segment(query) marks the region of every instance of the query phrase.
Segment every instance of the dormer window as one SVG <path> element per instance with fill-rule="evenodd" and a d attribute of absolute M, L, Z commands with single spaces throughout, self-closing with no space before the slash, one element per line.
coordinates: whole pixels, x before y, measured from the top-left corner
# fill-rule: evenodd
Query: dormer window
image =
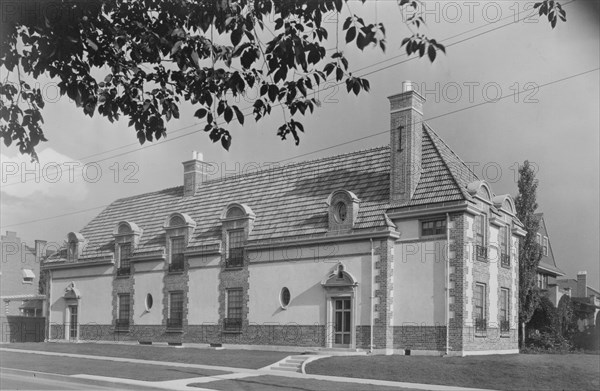
<path fill-rule="evenodd" d="M 330 195 L 326 201 L 328 207 L 329 221 L 329 229 L 332 231 L 348 230 L 353 228 L 355 222 L 358 215 L 359 205 L 360 200 L 359 200 L 354 193 L 346 190 L 337 190 L 330 194 Z"/>
<path fill-rule="evenodd" d="M 131 243 L 128 242 L 120 244 L 119 249 L 119 264 L 117 270 L 117 276 L 129 276 L 131 272 L 130 264 L 130 260 L 132 253 Z"/>
<path fill-rule="evenodd" d="M 542 252 L 544 256 L 548 256 L 548 254 L 549 242 L 548 237 L 544 236 L 543 238 L 542 245 Z"/>
<path fill-rule="evenodd" d="M 251 209 L 246 204 L 232 203 L 225 207 L 221 214 L 222 228 L 222 239 L 226 249 L 225 254 L 224 265 L 226 269 L 235 269 L 244 267 L 246 256 L 245 245 L 248 237 L 253 227 L 255 216 Z"/>
<path fill-rule="evenodd" d="M 185 271 L 185 252 L 196 225 L 195 221 L 188 214 L 175 212 L 170 215 L 165 219 L 163 227 L 165 231 L 166 243 L 168 258 L 167 260 L 168 268 L 169 273 L 179 273 Z"/>
<path fill-rule="evenodd" d="M 182 235 L 177 237 L 171 237 L 170 253 L 170 257 L 169 272 L 178 272 L 183 271 L 185 267 L 184 262 L 185 239 Z"/>
<path fill-rule="evenodd" d="M 244 263 L 244 258 L 245 252 L 244 250 L 245 234 L 243 229 L 237 229 L 228 231 L 228 235 L 227 258 L 226 267 L 231 268 L 242 267 Z"/>
<path fill-rule="evenodd" d="M 67 237 L 67 252 L 66 257 L 69 262 L 76 262 L 79 258 L 82 252 L 85 241 L 84 236 L 77 232 L 70 232 Z"/>
<path fill-rule="evenodd" d="M 134 223 L 129 221 L 120 221 L 113 230 L 113 234 L 115 242 L 115 257 L 118 261 L 116 269 L 116 273 L 117 277 L 126 277 L 130 275 L 132 271 L 131 263 L 135 250 L 139 243 L 143 230 Z"/>
<path fill-rule="evenodd" d="M 486 217 L 483 213 L 475 217 L 475 240 L 476 256 L 477 260 L 483 261 L 487 261 L 487 253 L 486 236 L 487 226 Z"/>
<path fill-rule="evenodd" d="M 499 246 L 500 260 L 501 266 L 506 267 L 510 267 L 510 256 L 509 245 L 510 241 L 509 234 L 509 228 L 505 226 L 500 228 L 498 235 L 499 235 Z"/>

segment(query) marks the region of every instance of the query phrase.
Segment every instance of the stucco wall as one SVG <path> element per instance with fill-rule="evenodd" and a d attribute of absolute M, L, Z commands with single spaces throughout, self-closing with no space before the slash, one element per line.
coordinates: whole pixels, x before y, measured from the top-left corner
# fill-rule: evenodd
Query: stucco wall
<path fill-rule="evenodd" d="M 79 301 L 79 309 L 78 319 L 80 324 L 92 323 L 101 324 L 110 324 L 112 321 L 112 297 L 110 293 L 112 289 L 112 266 L 107 267 L 102 267 L 80 268 L 61 271 L 57 270 L 53 271 L 53 277 L 51 287 L 50 322 L 62 324 L 65 320 L 66 310 L 65 301 L 63 297 L 65 293 L 65 289 L 71 282 L 75 282 L 75 287 L 80 291 L 81 297 Z"/>
<path fill-rule="evenodd" d="M 219 319 L 219 277 L 220 267 L 218 266 L 220 258 L 218 255 L 209 259 L 189 259 L 190 268 L 189 272 L 189 284 L 188 301 L 189 305 L 188 312 L 188 324 L 193 325 L 197 325 L 205 323 L 218 323 Z"/>
<path fill-rule="evenodd" d="M 248 319 L 250 323 L 272 323 L 281 324 L 296 323 L 301 325 L 322 324 L 326 323 L 326 295 L 321 283 L 332 271 L 340 261 L 344 264 L 345 268 L 358 282 L 356 301 L 357 320 L 358 324 L 368 325 L 370 317 L 370 292 L 371 260 L 369 243 L 343 243 L 336 245 L 335 256 L 316 259 L 311 256 L 315 254 L 314 248 L 302 248 L 294 249 L 295 259 L 280 259 L 268 262 L 254 262 L 249 265 L 249 308 Z M 287 287 L 291 294 L 291 300 L 287 309 L 282 309 L 280 303 L 280 292 L 283 287 Z M 278 251 L 269 256 L 275 257 L 282 252 Z M 268 259 L 263 255 L 254 259 Z M 292 251 L 287 251 L 287 258 Z M 300 254 L 307 254 L 302 258 Z M 373 260 L 378 261 L 376 255 Z"/>
<path fill-rule="evenodd" d="M 139 272 L 138 267 L 142 265 L 139 262 L 136 266 L 134 277 L 135 281 L 135 287 L 133 305 L 131 309 L 133 313 L 133 320 L 135 325 L 160 325 L 162 321 L 163 302 L 162 297 L 163 273 L 162 269 L 158 272 Z M 149 311 L 146 311 L 146 299 L 148 294 L 151 294 L 153 303 Z"/>
<path fill-rule="evenodd" d="M 434 326 L 438 324 L 445 324 L 445 284 L 446 240 L 432 240 L 419 242 L 400 242 L 395 245 L 394 290 L 394 326 L 408 325 Z"/>

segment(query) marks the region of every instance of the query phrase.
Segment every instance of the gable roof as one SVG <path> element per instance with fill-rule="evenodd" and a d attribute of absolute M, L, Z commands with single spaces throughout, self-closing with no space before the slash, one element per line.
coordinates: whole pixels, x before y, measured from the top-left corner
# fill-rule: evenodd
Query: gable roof
<path fill-rule="evenodd" d="M 183 186 L 176 187 L 116 200 L 85 226 L 80 232 L 87 241 L 86 248 L 80 259 L 89 259 L 113 254 L 114 248 L 113 228 L 120 222 L 125 220 L 136 223 L 143 231 L 136 254 L 162 250 L 166 239 L 163 224 L 166 217 L 175 212 L 187 213 L 197 224 L 188 247 L 219 243 L 221 239 L 221 213 L 228 204 L 234 202 L 248 205 L 256 216 L 248 241 L 259 241 L 311 235 L 322 235 L 328 232 L 328 212 L 326 201 L 331 192 L 341 189 L 352 191 L 360 200 L 359 212 L 353 230 L 370 229 L 395 229 L 385 214 L 390 207 L 397 208 L 417 206 L 472 199 L 466 190 L 469 183 L 479 179 L 430 127 L 424 124 L 422 142 L 422 174 L 412 199 L 404 205 L 389 205 L 390 159 L 390 147 L 385 146 L 273 168 L 243 175 L 209 180 L 199 186 L 195 195 L 183 198 Z"/>
<path fill-rule="evenodd" d="M 544 270 L 549 271 L 555 274 L 555 276 L 563 276 L 566 274 L 556 265 L 556 260 L 554 256 L 549 233 L 548 232 L 543 213 L 535 213 L 535 216 L 539 218 L 539 225 L 538 232 L 542 237 L 544 236 L 548 238 L 548 255 L 546 256 L 543 254 L 538 267 Z"/>

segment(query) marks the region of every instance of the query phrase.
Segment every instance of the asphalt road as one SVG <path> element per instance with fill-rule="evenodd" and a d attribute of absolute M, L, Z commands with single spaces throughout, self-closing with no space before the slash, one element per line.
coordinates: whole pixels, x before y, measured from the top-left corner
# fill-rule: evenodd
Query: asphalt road
<path fill-rule="evenodd" d="M 51 379 L 35 377 L 30 373 L 14 373 L 5 371 L 0 369 L 1 378 L 0 379 L 0 389 L 3 390 L 80 390 L 84 389 L 89 390 L 110 390 L 115 388 L 103 387 L 83 383 L 75 383 L 71 380 L 67 381 L 63 381 L 56 379 Z"/>

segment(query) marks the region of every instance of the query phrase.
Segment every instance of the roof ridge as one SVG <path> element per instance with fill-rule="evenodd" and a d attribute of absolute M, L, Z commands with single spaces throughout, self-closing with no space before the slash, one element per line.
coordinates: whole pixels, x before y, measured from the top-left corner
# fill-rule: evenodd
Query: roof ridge
<path fill-rule="evenodd" d="M 324 157 L 292 163 L 284 166 L 288 168 L 292 166 L 299 166 L 322 161 L 337 159 L 341 157 L 346 157 L 357 154 L 361 154 L 366 152 L 378 150 L 389 149 L 389 145 L 384 145 L 375 147 L 361 149 L 336 155 Z M 245 178 L 255 175 L 271 172 L 277 169 L 281 169 L 282 166 L 275 166 L 255 172 L 249 172 L 242 174 L 205 180 L 202 184 L 211 184 L 229 180 Z M 162 189 L 120 198 L 117 199 L 107 206 L 107 208 L 113 204 L 137 198 L 138 197 L 146 196 L 167 191 L 183 188 L 183 185 L 180 185 Z M 274 164 L 280 162 L 273 162 Z"/>

